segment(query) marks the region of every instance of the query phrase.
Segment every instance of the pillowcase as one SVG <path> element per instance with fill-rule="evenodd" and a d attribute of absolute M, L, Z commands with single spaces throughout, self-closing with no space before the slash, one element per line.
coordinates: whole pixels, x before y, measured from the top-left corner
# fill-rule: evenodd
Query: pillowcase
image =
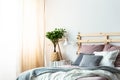
<path fill-rule="evenodd" d="M 79 66 L 80 63 L 83 57 L 83 55 L 93 55 L 95 54 L 90 54 L 80 53 L 73 64 L 71 65 Z"/>
<path fill-rule="evenodd" d="M 97 55 L 101 56 L 99 55 L 103 56 L 103 57 L 100 63 L 101 66 L 109 66 L 114 67 L 114 63 L 119 52 L 119 50 L 115 50 L 113 51 L 108 51 L 98 52 L 94 52 L 95 55 Z"/>
<path fill-rule="evenodd" d="M 104 45 L 102 44 L 98 45 L 81 45 L 80 52 L 81 53 L 85 53 L 90 54 L 96 51 L 103 51 Z"/>
<path fill-rule="evenodd" d="M 105 44 L 103 50 L 104 51 L 109 51 L 109 49 L 113 46 L 110 44 Z M 112 49 L 111 51 L 113 51 Z"/>
<path fill-rule="evenodd" d="M 120 50 L 120 46 L 112 45 L 113 44 L 109 44 L 105 45 L 105 46 L 103 50 L 106 51 L 107 51 Z M 114 64 L 116 68 L 117 67 L 120 67 L 120 51 L 119 53 Z"/>
<path fill-rule="evenodd" d="M 79 66 L 85 67 L 89 67 L 98 66 L 103 56 L 99 56 L 91 55 L 84 55 Z"/>

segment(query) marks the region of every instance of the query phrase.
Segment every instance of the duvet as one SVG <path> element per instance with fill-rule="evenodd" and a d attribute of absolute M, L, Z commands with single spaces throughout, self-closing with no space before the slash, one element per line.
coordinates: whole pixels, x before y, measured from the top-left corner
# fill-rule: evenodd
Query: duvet
<path fill-rule="evenodd" d="M 120 80 L 120 70 L 116 68 L 112 67 L 104 66 L 98 66 L 94 67 L 43 67 L 34 69 L 27 71 L 24 72 L 19 75 L 16 80 L 80 80 L 80 78 L 88 77 L 97 76 L 104 77 L 109 80 Z"/>

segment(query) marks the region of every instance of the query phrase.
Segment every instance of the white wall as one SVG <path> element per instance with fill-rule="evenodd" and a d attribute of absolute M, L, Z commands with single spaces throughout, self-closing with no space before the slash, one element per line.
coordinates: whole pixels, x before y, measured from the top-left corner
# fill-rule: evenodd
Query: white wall
<path fill-rule="evenodd" d="M 63 46 L 64 50 L 62 50 L 63 53 L 65 58 L 70 59 L 73 61 L 75 60 L 76 54 L 75 53 L 77 48 L 75 44 L 76 38 L 77 33 L 79 32 L 83 33 L 94 32 L 119 32 L 120 26 L 120 0 L 46 0 L 46 31 L 52 30 L 57 27 L 62 27 L 66 29 L 68 31 L 69 35 L 69 43 L 71 43 L 67 46 Z M 49 47 L 47 42 L 46 45 L 46 53 L 48 54 L 50 49 L 51 49 L 49 44 Z M 47 56 L 47 57 L 48 58 L 50 56 Z M 73 57 L 74 55 L 75 57 Z"/>

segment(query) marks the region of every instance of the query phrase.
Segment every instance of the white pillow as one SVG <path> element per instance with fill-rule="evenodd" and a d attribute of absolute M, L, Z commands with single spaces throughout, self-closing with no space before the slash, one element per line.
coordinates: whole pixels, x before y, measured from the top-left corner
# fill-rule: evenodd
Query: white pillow
<path fill-rule="evenodd" d="M 115 51 L 110 51 L 98 52 L 94 52 L 95 55 L 99 55 L 103 56 L 103 57 L 99 65 L 102 66 L 109 66 L 114 67 L 114 63 L 119 52 L 119 50 L 113 50 Z"/>

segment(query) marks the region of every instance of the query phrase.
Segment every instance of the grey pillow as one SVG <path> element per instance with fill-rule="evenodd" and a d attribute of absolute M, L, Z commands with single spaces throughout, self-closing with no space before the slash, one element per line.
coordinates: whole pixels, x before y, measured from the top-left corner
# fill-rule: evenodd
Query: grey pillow
<path fill-rule="evenodd" d="M 71 65 L 79 66 L 80 63 L 83 57 L 83 55 L 93 55 L 95 54 L 90 54 L 80 53 L 73 64 Z"/>
<path fill-rule="evenodd" d="M 95 66 L 99 66 L 99 64 L 101 60 L 103 57 L 104 56 L 100 56 L 90 55 L 83 55 L 83 57 L 79 66 L 90 67 Z"/>

